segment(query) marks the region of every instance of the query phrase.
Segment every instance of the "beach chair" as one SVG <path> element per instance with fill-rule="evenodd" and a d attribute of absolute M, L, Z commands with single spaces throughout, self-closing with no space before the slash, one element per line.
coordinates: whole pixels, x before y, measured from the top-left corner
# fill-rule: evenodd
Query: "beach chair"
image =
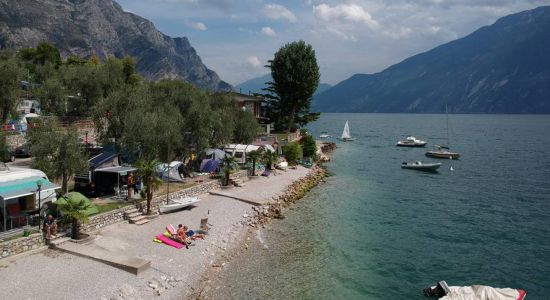
<path fill-rule="evenodd" d="M 200 233 L 207 234 L 209 229 L 210 229 L 209 225 L 212 226 L 209 224 L 208 223 L 208 218 L 203 218 L 202 220 L 201 218 L 199 229 Z"/>

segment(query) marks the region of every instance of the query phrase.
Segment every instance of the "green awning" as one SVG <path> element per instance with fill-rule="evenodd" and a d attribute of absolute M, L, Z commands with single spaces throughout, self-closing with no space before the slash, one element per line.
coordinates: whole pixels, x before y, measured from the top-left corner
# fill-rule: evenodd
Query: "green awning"
<path fill-rule="evenodd" d="M 80 193 L 76 192 L 71 192 L 57 199 L 56 204 L 59 205 L 65 205 L 69 201 L 70 203 L 77 204 L 81 201 L 85 201 L 83 202 L 88 205 L 88 207 L 84 212 L 85 214 L 90 215 L 95 214 L 99 212 L 98 208 L 91 202 L 91 200 Z"/>
<path fill-rule="evenodd" d="M 9 181 L 3 182 L 0 183 L 0 197 L 4 200 L 6 200 L 25 196 L 35 194 L 38 192 L 37 182 L 41 182 L 41 191 L 43 192 L 51 190 L 59 189 L 60 187 L 38 176 L 31 177 Z"/>

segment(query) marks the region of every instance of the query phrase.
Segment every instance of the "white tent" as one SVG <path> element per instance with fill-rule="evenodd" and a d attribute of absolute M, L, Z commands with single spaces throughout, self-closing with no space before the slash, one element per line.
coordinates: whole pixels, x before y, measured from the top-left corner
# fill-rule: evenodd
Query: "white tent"
<path fill-rule="evenodd" d="M 181 161 L 173 161 L 168 164 L 164 163 L 157 166 L 157 173 L 161 178 L 164 181 L 177 182 L 181 182 L 184 180 L 183 179 L 180 175 L 178 170 L 179 166 L 183 164 Z"/>

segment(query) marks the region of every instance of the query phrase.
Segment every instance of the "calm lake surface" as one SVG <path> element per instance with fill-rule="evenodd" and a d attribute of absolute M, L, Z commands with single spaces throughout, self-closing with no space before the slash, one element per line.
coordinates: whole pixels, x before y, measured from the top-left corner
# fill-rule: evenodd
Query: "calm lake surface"
<path fill-rule="evenodd" d="M 463 154 L 460 160 L 438 160 L 443 163 L 438 175 L 399 169 L 403 161 L 434 161 L 423 154 L 435 144 L 446 144 L 446 115 L 356 114 L 324 114 L 321 119 L 308 127 L 315 137 L 325 130 L 334 136 L 339 136 L 347 119 L 350 123 L 351 133 L 358 141 L 346 143 L 339 142 L 328 168 L 333 175 L 287 212 L 284 220 L 275 220 L 251 242 L 250 250 L 227 266 L 222 281 L 225 288 L 216 291 L 218 297 L 241 299 L 427 299 L 422 294 L 422 289 L 444 279 L 451 285 L 467 285 L 478 284 L 526 289 L 529 299 L 545 299 L 550 292 L 550 116 L 492 115 L 449 115 L 451 149 Z M 395 148 L 396 140 L 412 135 L 429 142 L 427 148 Z"/>

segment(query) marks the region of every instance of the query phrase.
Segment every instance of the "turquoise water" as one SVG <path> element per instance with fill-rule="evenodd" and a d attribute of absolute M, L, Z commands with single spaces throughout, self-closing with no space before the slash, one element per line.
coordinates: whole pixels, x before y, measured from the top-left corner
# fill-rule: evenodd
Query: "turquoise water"
<path fill-rule="evenodd" d="M 326 114 L 309 128 L 316 137 L 325 129 L 335 136 L 340 134 L 346 119 L 350 122 L 351 134 L 359 139 L 350 143 L 340 143 L 328 167 L 333 176 L 287 212 L 284 220 L 274 220 L 268 228 L 261 231 L 246 253 L 229 264 L 224 273 L 223 288 L 216 293 L 219 298 L 256 299 L 272 298 L 297 299 L 425 299 L 421 292 L 423 288 L 443 279 L 451 285 L 481 284 L 526 289 L 529 299 L 545 299 L 550 289 L 550 116 L 464 115 L 450 115 L 450 133 L 452 149 L 463 154 L 460 160 L 452 161 L 444 160 L 438 175 L 400 169 L 401 161 L 430 160 L 423 156 L 428 146 L 446 143 L 445 115 L 345 114 Z M 409 135 L 430 141 L 426 149 L 395 148 L 396 141 Z"/>

